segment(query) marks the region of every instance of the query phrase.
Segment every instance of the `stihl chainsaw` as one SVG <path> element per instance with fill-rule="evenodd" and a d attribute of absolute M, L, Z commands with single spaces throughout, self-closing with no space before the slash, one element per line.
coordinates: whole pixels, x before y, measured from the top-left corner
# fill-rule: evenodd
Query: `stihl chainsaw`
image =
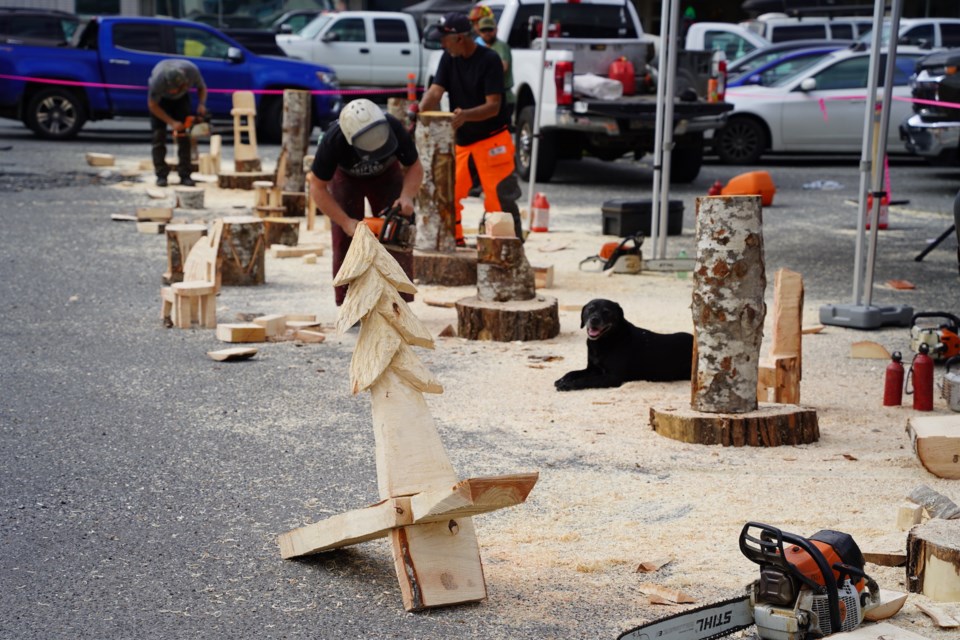
<path fill-rule="evenodd" d="M 392 245 L 404 249 L 411 248 L 416 242 L 416 224 L 415 217 L 407 218 L 401 214 L 401 207 L 397 206 L 388 207 L 378 213 L 373 217 L 365 218 L 363 221 L 378 238 L 383 245 Z"/>
<path fill-rule="evenodd" d="M 860 625 L 866 612 L 880 604 L 880 588 L 863 570 L 865 563 L 861 551 L 849 534 L 828 530 L 819 531 L 808 539 L 785 532 L 766 524 L 748 522 L 741 531 L 739 545 L 744 556 L 761 566 L 759 579 L 748 586 L 746 595 L 695 609 L 639 626 L 620 635 L 619 639 L 666 640 L 708 640 L 725 636 L 755 624 L 759 638 L 766 640 L 807 640 L 853 630 Z"/>

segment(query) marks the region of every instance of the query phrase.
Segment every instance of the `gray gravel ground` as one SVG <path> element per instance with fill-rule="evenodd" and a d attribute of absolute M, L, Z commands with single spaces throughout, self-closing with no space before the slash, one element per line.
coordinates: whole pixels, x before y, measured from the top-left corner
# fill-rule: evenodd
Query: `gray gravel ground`
<path fill-rule="evenodd" d="M 497 611 L 481 604 L 412 615 L 403 612 L 390 558 L 382 547 L 363 546 L 300 562 L 281 561 L 274 540 L 310 509 L 336 513 L 375 501 L 376 478 L 368 400 L 349 397 L 342 389 L 351 354 L 347 344 L 327 344 L 320 361 L 317 351 L 287 343 L 273 345 L 273 357 L 229 367 L 205 358 L 210 339 L 204 332 L 163 330 L 158 320 L 158 284 L 166 262 L 162 243 L 109 220 L 107 214 L 136 207 L 132 194 L 103 186 L 116 179 L 82 163 L 85 150 L 145 159 L 150 149 L 145 124 L 130 121 L 93 126 L 74 142 L 38 142 L 15 122 L 0 123 L 0 169 L 0 298 L 2 302 L 0 446 L 0 638 L 523 638 L 566 637 L 563 625 L 550 622 L 519 628 L 499 623 Z M 779 188 L 774 206 L 764 211 L 768 269 L 787 265 L 804 273 L 809 301 L 848 302 L 851 294 L 854 208 L 844 203 L 856 193 L 855 158 L 842 160 L 780 159 L 768 166 Z M 896 277 L 916 283 L 916 291 L 876 290 L 875 303 L 912 303 L 917 309 L 958 311 L 957 241 L 952 237 L 920 264 L 912 259 L 928 241 L 946 228 L 960 173 L 905 160 L 893 162 L 894 198 L 910 198 L 909 210 L 891 213 L 892 228 L 882 233 L 877 283 Z M 599 203 L 609 198 L 649 196 L 649 171 L 633 164 L 562 163 L 555 183 L 543 186 L 556 206 L 552 226 L 600 236 Z M 692 249 L 693 196 L 703 194 L 712 182 L 748 169 L 708 165 L 696 183 L 675 190 L 687 207 L 684 236 L 671 240 L 670 252 Z M 840 191 L 807 191 L 802 184 L 829 178 L 845 185 Z M 529 467 L 507 458 L 504 469 Z M 594 637 L 605 637 L 612 624 L 596 630 Z M 452 441 L 448 448 L 469 447 L 471 443 Z M 430 363 L 442 379 L 444 364 Z"/>

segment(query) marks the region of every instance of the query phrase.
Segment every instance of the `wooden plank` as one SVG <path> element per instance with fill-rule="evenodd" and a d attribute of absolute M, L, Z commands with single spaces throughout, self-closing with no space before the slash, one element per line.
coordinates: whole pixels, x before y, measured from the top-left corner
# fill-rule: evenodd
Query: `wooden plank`
<path fill-rule="evenodd" d="M 286 324 L 287 320 L 287 316 L 280 314 L 269 314 L 252 319 L 254 323 L 264 327 L 267 339 L 285 333 L 287 328 Z"/>
<path fill-rule="evenodd" d="M 233 361 L 249 359 L 259 351 L 255 348 L 249 347 L 236 347 L 219 350 L 206 352 L 211 359 L 218 361 Z"/>
<path fill-rule="evenodd" d="M 141 207 L 136 210 L 137 220 L 142 221 L 168 222 L 173 218 L 173 207 Z"/>
<path fill-rule="evenodd" d="M 165 229 L 166 223 L 153 221 L 137 221 L 136 224 L 137 232 L 146 234 L 155 235 L 164 233 Z"/>
<path fill-rule="evenodd" d="M 115 166 L 115 158 L 113 155 L 104 153 L 86 152 L 86 162 L 91 166 Z"/>
<path fill-rule="evenodd" d="M 216 336 L 218 340 L 230 343 L 245 343 L 262 342 L 266 341 L 266 331 L 264 327 L 254 323 L 236 323 L 232 324 L 219 324 L 216 328 Z"/>
<path fill-rule="evenodd" d="M 478 544 L 472 519 L 468 517 L 397 528 L 391 532 L 395 568 L 401 589 L 404 607 L 408 611 L 416 611 L 428 608 L 478 601 L 487 597 Z"/>
<path fill-rule="evenodd" d="M 905 565 L 906 561 L 906 556 L 905 552 L 863 552 L 864 561 L 880 566 L 893 567 L 897 567 Z"/>
<path fill-rule="evenodd" d="M 466 479 L 445 490 L 426 491 L 410 497 L 414 523 L 433 522 L 459 517 L 471 516 L 523 503 L 537 481 L 539 473 L 528 473 Z"/>
<path fill-rule="evenodd" d="M 301 257 L 311 253 L 321 257 L 324 253 L 324 246 L 317 244 L 309 244 L 294 246 L 279 245 L 275 244 L 270 247 L 270 257 L 279 259 Z"/>
<path fill-rule="evenodd" d="M 295 334 L 296 340 L 306 343 L 321 343 L 325 341 L 325 334 L 321 332 L 308 329 L 298 329 Z"/>
<path fill-rule="evenodd" d="M 910 435 L 913 448 L 919 460 L 929 472 L 940 478 L 960 479 L 960 414 L 921 417 L 912 417 L 908 419 L 907 431 Z"/>
<path fill-rule="evenodd" d="M 396 498 L 386 500 L 368 507 L 339 514 L 318 522 L 289 531 L 278 536 L 281 555 L 284 559 L 314 554 L 387 536 L 394 529 L 410 523 L 409 498 Z"/>
<path fill-rule="evenodd" d="M 862 625 L 853 631 L 834 634 L 829 637 L 835 640 L 929 640 L 926 637 L 886 622 L 880 622 L 875 624 Z"/>
<path fill-rule="evenodd" d="M 955 628 L 960 627 L 960 621 L 938 607 L 920 602 L 915 602 L 915 606 L 931 618 L 936 625 L 942 628 Z"/>

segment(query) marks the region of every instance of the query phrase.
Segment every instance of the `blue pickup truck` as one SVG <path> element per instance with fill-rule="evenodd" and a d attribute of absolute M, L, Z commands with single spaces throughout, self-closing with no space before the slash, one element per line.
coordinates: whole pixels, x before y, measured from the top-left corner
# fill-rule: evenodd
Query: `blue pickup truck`
<path fill-rule="evenodd" d="M 313 91 L 313 125 L 324 126 L 338 116 L 341 104 L 335 72 L 328 67 L 287 59 L 255 55 L 218 30 L 200 23 L 168 19 L 118 16 L 95 18 L 84 29 L 75 48 L 0 44 L 0 117 L 19 120 L 43 139 L 64 139 L 76 136 L 86 121 L 123 116 L 148 116 L 146 84 L 154 64 L 165 58 L 186 58 L 198 65 L 208 87 L 207 108 L 213 118 L 230 118 L 233 90 L 254 90 L 258 105 L 257 128 L 262 141 L 280 141 L 282 129 L 282 89 L 296 89 Z"/>

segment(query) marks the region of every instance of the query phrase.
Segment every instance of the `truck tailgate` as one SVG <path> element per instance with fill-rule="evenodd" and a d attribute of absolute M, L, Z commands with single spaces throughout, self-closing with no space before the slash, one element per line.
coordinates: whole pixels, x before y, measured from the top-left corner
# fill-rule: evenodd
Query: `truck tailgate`
<path fill-rule="evenodd" d="M 652 122 L 655 117 L 656 105 L 656 97 L 649 95 L 627 96 L 613 101 L 607 101 L 596 99 L 576 99 L 574 106 L 574 112 L 581 112 L 619 119 L 648 119 Z M 683 101 L 678 100 L 674 102 L 674 119 L 688 119 L 706 117 L 716 117 L 733 110 L 733 104 L 724 102 Z"/>
<path fill-rule="evenodd" d="M 627 58 L 633 65 L 637 73 L 641 73 L 645 69 L 648 52 L 652 46 L 650 43 L 640 42 L 634 39 L 617 40 L 613 39 L 601 40 L 566 39 L 550 38 L 548 47 L 552 50 L 561 50 L 573 52 L 574 68 L 576 74 L 589 73 L 606 76 L 611 64 L 622 57 Z M 535 50 L 540 44 L 534 44 Z"/>

